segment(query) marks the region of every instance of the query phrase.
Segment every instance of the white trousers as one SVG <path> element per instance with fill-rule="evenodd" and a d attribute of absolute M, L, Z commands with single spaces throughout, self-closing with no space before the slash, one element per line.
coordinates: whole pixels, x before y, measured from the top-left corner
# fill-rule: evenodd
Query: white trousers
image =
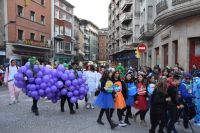
<path fill-rule="evenodd" d="M 10 102 L 12 102 L 17 101 L 19 96 L 20 90 L 20 89 L 15 86 L 13 81 L 9 81 L 11 82 L 8 82 L 8 86 L 10 98 Z"/>

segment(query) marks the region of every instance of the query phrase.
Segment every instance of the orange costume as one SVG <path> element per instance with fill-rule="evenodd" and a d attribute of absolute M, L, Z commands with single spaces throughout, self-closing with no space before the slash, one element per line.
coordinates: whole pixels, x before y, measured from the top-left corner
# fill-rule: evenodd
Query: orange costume
<path fill-rule="evenodd" d="M 126 105 L 122 92 L 122 83 L 119 81 L 115 82 L 114 84 L 119 87 L 119 91 L 116 92 L 115 97 L 115 108 L 118 109 L 122 109 L 126 107 Z"/>

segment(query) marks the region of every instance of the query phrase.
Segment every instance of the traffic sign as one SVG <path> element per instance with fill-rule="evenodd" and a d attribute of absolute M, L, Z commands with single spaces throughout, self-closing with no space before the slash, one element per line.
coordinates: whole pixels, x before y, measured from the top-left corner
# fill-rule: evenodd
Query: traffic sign
<path fill-rule="evenodd" d="M 146 49 L 147 49 L 145 44 L 142 43 L 138 45 L 138 51 L 142 53 L 146 51 Z"/>

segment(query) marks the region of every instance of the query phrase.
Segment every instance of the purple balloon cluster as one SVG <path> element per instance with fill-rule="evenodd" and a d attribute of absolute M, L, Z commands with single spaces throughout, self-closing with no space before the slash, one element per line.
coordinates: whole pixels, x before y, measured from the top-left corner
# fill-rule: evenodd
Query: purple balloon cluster
<path fill-rule="evenodd" d="M 15 85 L 20 88 L 21 88 L 24 93 L 30 97 L 35 98 L 33 99 L 39 100 L 42 96 L 42 98 L 46 97 L 54 103 L 55 103 L 59 100 L 61 96 L 68 96 L 70 99 L 71 103 L 76 103 L 78 99 L 79 100 L 83 100 L 88 91 L 88 87 L 85 83 L 86 79 L 81 71 L 68 70 L 61 64 L 56 68 L 58 69 L 50 69 L 46 67 L 38 65 L 34 65 L 33 69 L 28 61 L 25 65 L 20 68 L 19 67 L 18 73 L 14 75 L 15 81 Z"/>

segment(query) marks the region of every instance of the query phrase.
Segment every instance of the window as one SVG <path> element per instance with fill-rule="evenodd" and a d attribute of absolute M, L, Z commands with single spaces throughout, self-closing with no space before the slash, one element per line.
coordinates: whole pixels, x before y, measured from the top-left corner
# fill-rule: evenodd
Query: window
<path fill-rule="evenodd" d="M 64 34 L 63 27 L 64 26 L 60 26 L 60 35 L 63 35 Z"/>
<path fill-rule="evenodd" d="M 30 40 L 35 40 L 35 34 L 34 33 L 30 33 Z"/>
<path fill-rule="evenodd" d="M 44 42 L 45 40 L 45 36 L 41 35 L 41 42 Z"/>
<path fill-rule="evenodd" d="M 31 11 L 30 13 L 31 21 L 33 21 L 34 23 L 35 19 L 35 12 Z"/>
<path fill-rule="evenodd" d="M 23 30 L 18 30 L 18 40 L 23 40 Z"/>
<path fill-rule="evenodd" d="M 153 6 L 148 6 L 148 20 L 151 21 L 152 21 L 153 17 Z"/>
<path fill-rule="evenodd" d="M 43 24 L 44 26 L 45 22 L 45 16 L 41 16 L 41 24 Z"/>
<path fill-rule="evenodd" d="M 18 5 L 17 8 L 18 12 L 17 10 L 18 14 L 17 15 L 22 17 L 23 15 L 23 7 Z"/>
<path fill-rule="evenodd" d="M 41 5 L 45 6 L 44 5 L 44 0 L 41 0 Z"/>
<path fill-rule="evenodd" d="M 71 43 L 67 43 L 65 46 L 65 50 L 70 51 L 71 51 Z"/>
<path fill-rule="evenodd" d="M 55 18 L 59 19 L 59 10 L 57 9 L 55 9 Z"/>
<path fill-rule="evenodd" d="M 55 36 L 58 36 L 59 34 L 59 26 L 57 25 L 55 25 Z"/>
<path fill-rule="evenodd" d="M 71 34 L 72 29 L 68 27 L 65 27 L 65 34 L 66 36 L 70 36 L 71 38 L 71 36 L 72 32 Z"/>
<path fill-rule="evenodd" d="M 62 20 L 66 20 L 66 14 L 62 13 L 60 13 L 60 19 Z"/>

